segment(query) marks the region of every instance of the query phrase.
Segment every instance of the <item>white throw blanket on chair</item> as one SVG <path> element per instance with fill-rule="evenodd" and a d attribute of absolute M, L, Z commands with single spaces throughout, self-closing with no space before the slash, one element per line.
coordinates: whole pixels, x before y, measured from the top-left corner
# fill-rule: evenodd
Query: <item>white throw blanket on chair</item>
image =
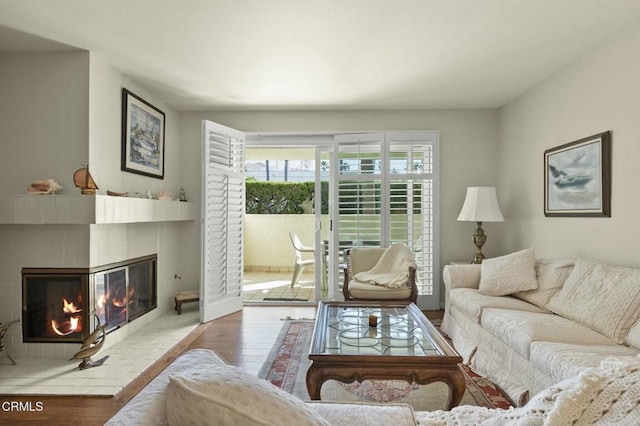
<path fill-rule="evenodd" d="M 354 280 L 368 284 L 378 285 L 394 289 L 409 285 L 409 267 L 415 267 L 415 262 L 411 250 L 405 244 L 397 243 L 387 247 L 374 267 L 368 271 L 355 274 Z"/>

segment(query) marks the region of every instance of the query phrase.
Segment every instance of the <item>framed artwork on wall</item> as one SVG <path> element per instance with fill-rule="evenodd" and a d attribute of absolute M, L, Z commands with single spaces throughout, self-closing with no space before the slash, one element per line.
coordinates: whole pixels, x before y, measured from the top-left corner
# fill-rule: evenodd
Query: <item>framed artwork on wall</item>
<path fill-rule="evenodd" d="M 122 155 L 121 170 L 148 176 L 160 179 L 164 179 L 165 124 L 165 113 L 123 87 L 122 94 Z"/>
<path fill-rule="evenodd" d="M 611 217 L 611 132 L 607 131 L 544 151 L 544 215 L 550 217 L 554 216 L 575 217 Z"/>

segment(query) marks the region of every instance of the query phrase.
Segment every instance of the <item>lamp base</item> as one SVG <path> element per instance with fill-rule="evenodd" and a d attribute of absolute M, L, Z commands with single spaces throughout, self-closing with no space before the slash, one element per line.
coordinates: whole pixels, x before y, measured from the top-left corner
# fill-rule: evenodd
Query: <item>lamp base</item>
<path fill-rule="evenodd" d="M 473 264 L 481 264 L 485 257 L 481 250 L 482 247 L 486 241 L 486 236 L 481 226 L 483 222 L 477 222 L 477 227 L 472 237 L 472 240 L 477 249 L 477 251 L 474 256 Z"/>

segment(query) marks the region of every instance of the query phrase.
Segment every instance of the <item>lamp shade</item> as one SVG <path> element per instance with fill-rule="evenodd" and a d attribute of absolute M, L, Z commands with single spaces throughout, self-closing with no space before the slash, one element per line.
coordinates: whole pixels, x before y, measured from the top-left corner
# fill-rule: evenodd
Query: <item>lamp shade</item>
<path fill-rule="evenodd" d="M 464 204 L 457 220 L 460 221 L 487 222 L 504 222 L 504 218 L 500 210 L 497 200 L 496 191 L 496 187 L 468 187 Z"/>

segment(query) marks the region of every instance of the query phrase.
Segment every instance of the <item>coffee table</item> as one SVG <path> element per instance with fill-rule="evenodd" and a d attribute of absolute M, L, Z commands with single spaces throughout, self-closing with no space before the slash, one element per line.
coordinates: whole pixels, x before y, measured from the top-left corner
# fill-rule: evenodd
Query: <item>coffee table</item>
<path fill-rule="evenodd" d="M 306 381 L 308 392 L 312 400 L 320 400 L 320 388 L 324 382 L 331 379 L 346 383 L 368 379 L 405 380 L 411 383 L 426 384 L 439 381 L 445 382 L 450 389 L 448 410 L 458 405 L 465 391 L 465 380 L 459 365 L 463 359 L 441 335 L 415 304 L 365 301 L 319 302 L 309 356 L 312 363 L 307 372 Z M 369 316 L 376 316 L 377 326 L 369 326 Z"/>

